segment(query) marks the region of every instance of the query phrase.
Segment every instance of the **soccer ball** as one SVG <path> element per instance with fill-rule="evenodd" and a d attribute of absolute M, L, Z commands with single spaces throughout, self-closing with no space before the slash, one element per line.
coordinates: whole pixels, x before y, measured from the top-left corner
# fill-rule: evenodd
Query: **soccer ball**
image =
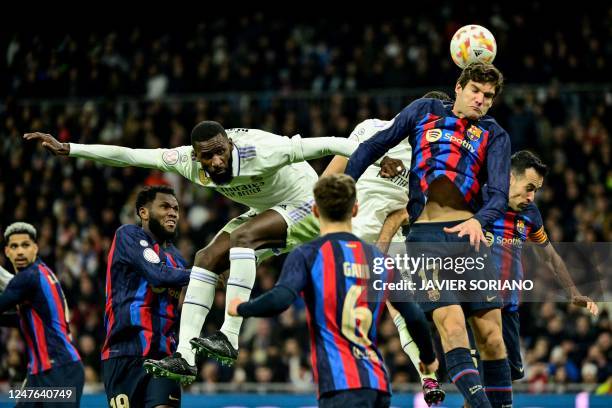
<path fill-rule="evenodd" d="M 460 28 L 453 36 L 450 45 L 450 51 L 452 59 L 462 70 L 468 63 L 477 62 L 492 63 L 497 53 L 497 46 L 495 38 L 489 30 L 479 25 L 467 25 Z"/>

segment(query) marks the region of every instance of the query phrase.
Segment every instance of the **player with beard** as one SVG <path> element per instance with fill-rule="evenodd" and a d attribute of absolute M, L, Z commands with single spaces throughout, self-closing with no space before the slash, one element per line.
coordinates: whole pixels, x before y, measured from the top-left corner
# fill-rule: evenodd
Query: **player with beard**
<path fill-rule="evenodd" d="M 137 196 L 135 208 L 143 225 L 123 225 L 116 232 L 108 257 L 106 280 L 105 330 L 106 338 L 102 348 L 102 373 L 108 401 L 111 407 L 125 407 L 130 406 L 157 407 L 180 406 L 181 390 L 179 384 L 166 378 L 155 378 L 143 370 L 143 361 L 147 358 L 162 358 L 176 352 L 176 335 L 178 327 L 178 305 L 182 287 L 188 284 L 190 271 L 184 267 L 186 263 L 173 243 L 179 218 L 179 206 L 173 190 L 166 186 L 144 187 Z"/>
<path fill-rule="evenodd" d="M 229 316 L 225 307 L 225 319 L 220 331 L 205 338 L 198 338 L 213 301 L 218 275 L 230 269 L 225 299 L 239 298 L 248 301 L 255 279 L 257 261 L 276 252 L 270 248 L 281 248 L 287 251 L 318 236 L 319 231 L 303 222 L 311 213 L 313 200 L 312 189 L 319 176 L 306 161 L 327 155 L 342 155 L 348 158 L 358 146 L 357 142 L 343 138 L 326 137 L 302 139 L 298 134 L 290 138 L 255 129 L 225 129 L 217 122 L 205 121 L 196 125 L 191 132 L 191 145 L 168 149 L 133 149 L 117 146 L 61 143 L 50 135 L 41 133 L 25 134 L 25 140 L 40 140 L 43 146 L 54 154 L 88 159 L 114 166 L 133 166 L 151 168 L 179 174 L 198 185 L 214 189 L 233 201 L 250 207 L 249 211 L 231 220 L 203 250 L 197 251 L 183 307 L 177 353 L 160 361 L 149 360 L 145 366 L 149 371 L 186 383 L 196 375 L 194 346 L 197 351 L 229 364 L 236 360 L 238 352 L 238 337 L 243 318 L 239 316 Z"/>

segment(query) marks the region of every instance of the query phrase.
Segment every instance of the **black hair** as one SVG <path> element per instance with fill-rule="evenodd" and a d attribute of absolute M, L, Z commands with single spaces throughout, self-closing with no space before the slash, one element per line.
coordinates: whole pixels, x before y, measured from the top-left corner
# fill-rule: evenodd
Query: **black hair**
<path fill-rule="evenodd" d="M 543 163 L 539 157 L 532 152 L 527 150 L 522 150 L 515 153 L 511 156 L 511 168 L 512 172 L 518 175 L 522 175 L 529 168 L 533 168 L 540 176 L 545 177 L 548 172 L 548 167 Z"/>
<path fill-rule="evenodd" d="M 154 201 L 156 197 L 157 193 L 168 194 L 176 197 L 174 190 L 171 187 L 162 185 L 158 185 L 154 186 L 147 186 L 142 189 L 138 194 L 136 200 L 135 207 L 137 215 L 140 217 L 139 213 L 139 209 Z"/>
<path fill-rule="evenodd" d="M 217 122 L 213 121 L 202 121 L 196 125 L 193 129 L 191 133 L 191 144 L 193 145 L 197 142 L 206 141 L 220 134 L 227 137 L 225 130 L 221 124 Z"/>

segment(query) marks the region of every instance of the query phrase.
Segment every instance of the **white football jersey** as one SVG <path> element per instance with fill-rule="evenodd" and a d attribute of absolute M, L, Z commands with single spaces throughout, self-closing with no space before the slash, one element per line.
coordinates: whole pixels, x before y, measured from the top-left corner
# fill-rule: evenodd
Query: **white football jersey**
<path fill-rule="evenodd" d="M 201 186 L 212 188 L 232 200 L 260 212 L 279 204 L 288 202 L 303 203 L 312 199 L 314 183 L 319 179 L 314 169 L 305 161 L 293 163 L 299 155 L 291 138 L 255 129 L 227 129 L 227 136 L 233 141 L 232 164 L 233 179 L 227 184 L 215 185 L 196 159 L 192 146 L 182 146 L 170 149 L 128 149 L 116 146 L 85 145 L 71 144 L 70 156 L 81 157 L 116 166 L 125 166 L 129 165 L 141 167 L 154 168 L 167 172 L 174 172 Z"/>
<path fill-rule="evenodd" d="M 395 159 L 401 160 L 404 166 L 404 171 L 392 179 L 384 178 L 379 175 L 380 167 L 372 165 L 367 168 L 356 184 L 359 207 L 358 215 L 353 221 L 353 233 L 368 242 L 376 242 L 383 224 L 387 216 L 392 212 L 407 206 L 408 200 L 408 186 L 412 152 L 411 147 L 407 138 L 388 151 L 385 155 Z M 378 132 L 392 125 L 394 120 L 386 121 L 375 119 L 367 119 L 359 124 L 350 135 L 349 139 L 362 143 Z M 393 238 L 394 242 L 404 242 L 400 229 Z"/>

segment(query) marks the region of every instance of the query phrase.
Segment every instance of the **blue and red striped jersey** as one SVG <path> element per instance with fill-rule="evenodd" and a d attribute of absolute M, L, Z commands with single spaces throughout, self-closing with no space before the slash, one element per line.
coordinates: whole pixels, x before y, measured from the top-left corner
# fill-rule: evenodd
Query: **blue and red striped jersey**
<path fill-rule="evenodd" d="M 493 222 L 486 234 L 488 240 L 492 242 L 491 250 L 502 281 L 521 281 L 524 276 L 522 261 L 522 250 L 524 241 L 530 241 L 540 245 L 548 245 L 549 241 L 544 229 L 541 215 L 536 205 L 532 203 L 519 212 L 508 209 L 504 216 Z M 510 290 L 502 293 L 505 308 L 511 311 L 517 310 L 520 302 L 520 291 Z"/>
<path fill-rule="evenodd" d="M 407 137 L 413 149 L 409 187 L 409 197 L 408 210 L 411 222 L 416 221 L 424 208 L 429 187 L 438 177 L 446 177 L 457 187 L 483 227 L 502 216 L 507 206 L 510 168 L 510 140 L 506 131 L 490 116 L 485 116 L 476 121 L 456 117 L 452 111 L 453 105 L 436 99 L 422 98 L 413 102 L 405 108 L 383 129 L 361 144 L 351 157 L 345 172 L 357 180 L 366 168 Z M 489 200 L 484 204 L 481 190 L 485 183 L 489 185 Z"/>
<path fill-rule="evenodd" d="M 315 378 L 319 386 L 319 394 L 339 390 L 369 388 L 390 392 L 388 375 L 380 352 L 377 347 L 377 326 L 385 305 L 386 293 L 368 288 L 367 279 L 373 269 L 374 257 L 385 257 L 377 248 L 362 241 L 351 233 L 332 233 L 297 248 L 287 257 L 278 284 L 302 294 L 306 305 L 311 344 L 311 358 Z M 385 270 L 375 278 L 385 282 L 393 278 L 393 270 Z"/>
<path fill-rule="evenodd" d="M 39 259 L 30 265 L 16 274 L 0 297 L 0 313 L 16 306 L 18 312 L 21 331 L 25 339 L 29 359 L 28 368 L 28 374 L 35 375 L 65 364 L 82 360 L 72 342 L 69 326 L 69 310 L 60 283 L 50 268 Z"/>
<path fill-rule="evenodd" d="M 172 354 L 176 348 L 176 336 L 179 319 L 177 309 L 182 287 L 188 284 L 190 270 L 184 268 L 186 263 L 173 245 L 163 247 L 142 228 L 135 225 L 123 225 L 116 232 L 108 257 L 106 277 L 105 331 L 106 337 L 102 350 L 102 360 L 122 356 L 139 356 L 157 358 Z"/>

